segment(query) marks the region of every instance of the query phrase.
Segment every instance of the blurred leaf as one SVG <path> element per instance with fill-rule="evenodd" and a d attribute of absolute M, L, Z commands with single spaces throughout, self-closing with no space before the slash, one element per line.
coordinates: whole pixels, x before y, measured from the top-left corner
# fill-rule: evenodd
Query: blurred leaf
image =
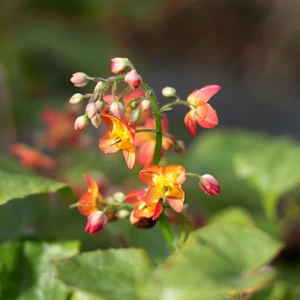
<path fill-rule="evenodd" d="M 55 262 L 58 272 L 59 279 L 69 286 L 90 294 L 112 300 L 126 299 L 130 300 L 139 299 L 138 294 L 139 284 L 142 284 L 148 277 L 154 266 L 147 255 L 143 250 L 130 248 L 132 249 L 125 249 L 101 251 L 87 252 L 72 258 Z"/>
<path fill-rule="evenodd" d="M 70 299 L 71 300 L 104 300 L 106 299 L 96 296 L 80 291 L 77 291 L 73 293 Z"/>
<path fill-rule="evenodd" d="M 10 200 L 17 198 L 22 198 L 32 194 L 44 193 L 48 193 L 55 192 L 63 188 L 67 187 L 65 183 L 60 182 L 50 179 L 31 174 L 29 175 L 19 174 L 4 172 L 0 171 L 0 205 L 5 203 Z"/>
<path fill-rule="evenodd" d="M 213 300 L 218 299 L 225 299 L 225 295 L 232 291 L 241 291 L 249 288 L 254 289 L 264 284 L 273 277 L 274 272 L 265 272 L 261 273 L 253 271 L 269 263 L 279 251 L 281 247 L 280 243 L 264 233 L 254 228 L 240 225 L 230 225 L 214 224 L 196 231 L 192 238 L 175 253 L 162 265 L 158 267 L 147 281 L 143 295 L 143 299 L 174 299 L 178 300 L 193 299 Z M 184 272 L 184 276 L 179 275 Z"/>
<path fill-rule="evenodd" d="M 19 242 L 21 241 L 4 244 L 0 246 L 0 270 L 1 278 L 6 280 L 8 284 L 1 285 L 1 299 L 35 300 L 48 299 L 67 299 L 70 291 L 61 283 L 54 278 L 55 274 L 55 269 L 50 260 L 68 257 L 78 253 L 79 245 L 78 241 L 58 242 L 45 242 L 31 241 Z"/>
<path fill-rule="evenodd" d="M 210 224 L 214 223 L 231 224 L 239 224 L 243 225 L 254 226 L 254 223 L 252 219 L 250 214 L 244 209 L 237 207 L 232 207 L 222 211 L 221 211 L 212 217 L 209 221 Z"/>
<path fill-rule="evenodd" d="M 19 163 L 17 160 L 10 156 L 2 153 L 0 155 L 0 172 L 5 172 L 21 174 L 33 174 L 33 172 L 28 168 L 27 168 Z"/>
<path fill-rule="evenodd" d="M 269 219 L 276 219 L 276 205 L 281 196 L 285 193 L 296 187 L 300 182 L 300 169 L 294 166 L 300 155 L 300 147 L 297 145 L 285 139 L 277 140 L 270 144 L 266 144 L 258 150 L 239 153 L 235 159 L 236 170 L 241 177 L 247 179 L 259 192 L 262 198 L 265 211 Z"/>

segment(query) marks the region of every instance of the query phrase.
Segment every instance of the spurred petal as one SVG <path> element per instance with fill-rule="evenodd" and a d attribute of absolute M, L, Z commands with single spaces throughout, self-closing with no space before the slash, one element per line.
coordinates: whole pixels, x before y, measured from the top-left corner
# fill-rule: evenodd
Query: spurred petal
<path fill-rule="evenodd" d="M 187 101 L 192 104 L 196 106 L 203 105 L 208 102 L 211 98 L 213 96 L 221 89 L 221 87 L 217 85 L 208 85 L 198 90 L 193 91 L 189 96 L 188 95 Z"/>
<path fill-rule="evenodd" d="M 129 149 L 123 149 L 123 154 L 126 162 L 129 169 L 132 169 L 134 165 L 136 156 L 136 151 L 135 147 L 132 147 L 132 148 L 128 150 Z"/>
<path fill-rule="evenodd" d="M 102 119 L 110 130 L 114 130 L 116 129 L 120 131 L 123 131 L 124 129 L 122 125 L 122 123 L 117 117 L 107 114 L 100 114 L 100 115 Z"/>
<path fill-rule="evenodd" d="M 141 202 L 145 200 L 147 193 L 147 191 L 143 190 L 135 190 L 126 195 L 125 201 L 130 204 L 137 206 L 140 205 Z"/>
<path fill-rule="evenodd" d="M 195 109 L 191 109 L 186 115 L 184 120 L 185 124 L 189 131 L 193 136 L 196 136 L 196 128 L 195 113 Z"/>
<path fill-rule="evenodd" d="M 175 211 L 180 213 L 181 211 L 182 213 L 183 207 L 183 201 L 179 200 L 175 200 L 169 199 L 168 202 L 169 204 Z"/>
<path fill-rule="evenodd" d="M 106 153 L 114 153 L 120 150 L 116 145 L 113 145 L 113 142 L 111 138 L 110 139 L 110 135 L 109 131 L 106 131 L 101 138 L 99 142 L 99 148 L 102 150 Z"/>
<path fill-rule="evenodd" d="M 82 195 L 78 203 L 78 209 L 82 215 L 88 216 L 92 214 L 93 212 L 97 211 L 98 208 L 96 203 L 96 199 L 92 197 L 91 193 L 89 193 L 87 192 Z"/>
<path fill-rule="evenodd" d="M 199 125 L 204 128 L 211 128 L 215 127 L 218 123 L 218 118 L 216 112 L 209 104 L 205 104 L 205 105 L 197 107 L 196 110 L 195 117 L 196 115 L 196 120 Z"/>
<path fill-rule="evenodd" d="M 163 167 L 162 175 L 171 179 L 174 183 L 181 184 L 186 180 L 186 172 L 185 168 L 180 165 L 177 165 L 173 164 L 175 165 L 170 165 L 164 168 Z"/>
<path fill-rule="evenodd" d="M 146 167 L 140 171 L 140 175 L 139 176 L 141 181 L 148 186 L 153 186 L 154 184 L 154 182 L 153 181 L 156 176 L 161 176 L 163 168 L 164 167 L 162 167 L 158 165 L 151 165 L 147 167 Z"/>
<path fill-rule="evenodd" d="M 154 210 L 153 215 L 153 220 L 155 220 L 159 217 L 163 210 L 163 205 L 162 207 L 161 203 L 157 203 Z"/>
<path fill-rule="evenodd" d="M 92 197 L 92 198 L 96 199 L 96 198 L 98 195 L 99 190 L 98 185 L 94 180 L 87 176 L 88 175 L 83 174 L 83 177 L 86 182 L 88 186 L 88 192 L 91 193 Z"/>

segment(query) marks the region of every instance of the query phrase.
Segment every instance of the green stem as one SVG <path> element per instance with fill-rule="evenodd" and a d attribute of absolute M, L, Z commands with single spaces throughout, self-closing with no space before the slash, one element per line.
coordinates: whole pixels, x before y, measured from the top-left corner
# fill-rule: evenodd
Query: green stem
<path fill-rule="evenodd" d="M 196 177 L 200 179 L 201 179 L 201 176 L 195 173 L 192 173 L 186 172 L 186 176 L 192 177 Z"/>
<path fill-rule="evenodd" d="M 182 105 L 190 107 L 190 106 L 194 106 L 193 105 L 186 101 L 175 101 L 170 103 L 169 103 L 165 105 L 160 109 L 160 113 L 164 111 L 169 110 L 174 106 L 178 106 Z"/>
<path fill-rule="evenodd" d="M 119 99 L 122 99 L 130 90 L 131 92 L 131 88 L 129 87 L 130 86 L 126 87 L 120 96 Z"/>
<path fill-rule="evenodd" d="M 146 92 L 151 92 L 149 96 L 154 116 L 156 127 L 157 132 L 156 133 L 156 144 L 152 164 L 157 165 L 159 164 L 161 154 L 162 144 L 162 138 L 163 134 L 162 133 L 162 126 L 160 114 L 160 110 L 158 106 L 156 97 L 153 91 L 147 84 L 143 83 L 141 85 L 142 89 Z"/>
<path fill-rule="evenodd" d="M 116 202 L 112 202 L 98 201 L 97 203 L 101 205 L 103 205 L 107 207 L 120 207 L 126 209 L 132 210 L 136 207 L 135 206 L 125 203 Z"/>
<path fill-rule="evenodd" d="M 157 129 L 139 129 L 134 131 L 137 133 L 144 132 L 157 133 L 158 132 Z"/>
<path fill-rule="evenodd" d="M 159 220 L 160 225 L 162 229 L 162 231 L 167 242 L 171 250 L 174 251 L 176 250 L 176 247 L 174 245 L 174 237 L 173 232 L 172 232 L 169 224 L 168 219 L 164 213 L 164 211 L 160 216 L 158 220 Z"/>

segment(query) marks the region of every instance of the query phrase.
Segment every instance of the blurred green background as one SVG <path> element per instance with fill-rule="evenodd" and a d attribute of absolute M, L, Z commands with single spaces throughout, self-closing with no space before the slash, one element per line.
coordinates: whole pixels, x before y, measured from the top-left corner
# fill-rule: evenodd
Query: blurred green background
<path fill-rule="evenodd" d="M 201 226 L 211 217 L 222 220 L 225 211 L 233 219 L 246 213 L 260 228 L 288 242 L 283 256 L 298 273 L 300 242 L 299 193 L 300 171 L 298 165 L 300 155 L 299 140 L 300 58 L 300 31 L 299 27 L 300 3 L 296 1 L 226 0 L 62 0 L 58 1 L 26 0 L 12 0 L 1 3 L 0 18 L 0 144 L 1 149 L 0 170 L 10 172 L 28 172 L 17 168 L 17 160 L 8 155 L 9 144 L 23 142 L 40 148 L 59 161 L 56 178 L 84 185 L 81 174 L 85 172 L 99 172 L 106 175 L 109 183 L 114 185 L 113 190 L 137 187 L 139 166 L 132 172 L 128 171 L 121 156 L 104 156 L 98 148 L 99 131 L 89 128 L 87 135 L 90 142 L 86 152 L 82 149 L 43 149 L 44 126 L 41 121 L 41 112 L 48 107 L 66 111 L 69 97 L 79 91 L 68 81 L 74 72 L 81 71 L 93 76 L 108 77 L 111 57 L 128 57 L 135 65 L 145 81 L 149 83 L 157 93 L 160 103 L 166 102 L 159 93 L 164 86 L 174 86 L 183 100 L 195 89 L 210 84 L 219 84 L 223 89 L 209 102 L 217 111 L 219 118 L 219 128 L 204 131 L 198 127 L 198 138 L 192 139 L 184 125 L 185 107 L 176 108 L 169 114 L 170 132 L 187 143 L 187 153 L 182 155 L 171 153 L 166 155 L 166 163 L 182 163 L 190 172 L 211 173 L 220 181 L 222 192 L 218 198 L 209 197 L 200 192 L 196 181 L 189 181 L 185 186 L 190 213 L 197 226 Z M 146 248 L 158 262 L 170 253 L 165 245 L 158 247 L 161 236 L 158 228 L 144 232 L 131 227 L 127 221 L 113 224 L 98 236 L 90 237 L 83 232 L 86 219 L 75 210 L 68 210 L 68 200 L 52 196 L 30 196 L 23 200 L 17 200 L 0 207 L 0 241 L 21 238 L 82 239 L 82 250 L 133 245 Z"/>

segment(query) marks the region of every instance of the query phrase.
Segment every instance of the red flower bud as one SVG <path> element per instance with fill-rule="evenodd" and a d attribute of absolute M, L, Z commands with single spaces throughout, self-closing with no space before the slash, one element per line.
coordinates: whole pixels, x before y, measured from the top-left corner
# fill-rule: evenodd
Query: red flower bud
<path fill-rule="evenodd" d="M 128 72 L 125 77 L 124 80 L 132 89 L 137 89 L 142 82 L 142 78 L 141 77 L 136 71 L 137 70 L 133 70 L 129 72 Z"/>
<path fill-rule="evenodd" d="M 171 98 L 176 97 L 176 90 L 174 88 L 170 87 L 165 87 L 164 89 L 163 87 L 162 94 L 163 96 L 167 98 Z"/>
<path fill-rule="evenodd" d="M 201 190 L 203 190 L 206 194 L 211 195 L 218 195 L 220 192 L 220 188 L 219 184 L 215 178 L 212 175 L 206 174 L 202 176 L 199 182 L 199 186 Z"/>
<path fill-rule="evenodd" d="M 83 87 L 87 85 L 88 81 L 88 77 L 85 73 L 81 72 L 77 72 L 73 74 L 71 79 L 69 80 L 75 85 L 73 86 L 79 87 Z"/>
<path fill-rule="evenodd" d="M 124 115 L 125 111 L 124 104 L 118 101 L 113 101 L 113 102 L 110 106 L 110 111 L 113 115 L 119 119 L 122 119 Z"/>
<path fill-rule="evenodd" d="M 116 74 L 120 73 L 126 70 L 126 69 L 128 65 L 128 59 L 126 58 L 114 58 L 110 61 L 112 61 L 111 68 L 111 72 L 115 73 Z"/>
<path fill-rule="evenodd" d="M 89 121 L 86 115 L 81 115 L 83 116 L 79 116 L 75 121 L 74 125 L 74 129 L 78 131 L 81 131 L 85 130 L 88 126 L 89 125 Z"/>
<path fill-rule="evenodd" d="M 86 223 L 85 231 L 89 232 L 92 235 L 103 228 L 104 228 L 107 223 L 107 218 L 105 214 L 101 211 L 95 211 L 97 212 L 93 212 L 88 218 L 87 225 Z"/>
<path fill-rule="evenodd" d="M 78 93 L 75 94 L 70 98 L 69 103 L 74 104 L 76 104 L 82 102 L 84 100 L 84 96 L 82 94 Z"/>

